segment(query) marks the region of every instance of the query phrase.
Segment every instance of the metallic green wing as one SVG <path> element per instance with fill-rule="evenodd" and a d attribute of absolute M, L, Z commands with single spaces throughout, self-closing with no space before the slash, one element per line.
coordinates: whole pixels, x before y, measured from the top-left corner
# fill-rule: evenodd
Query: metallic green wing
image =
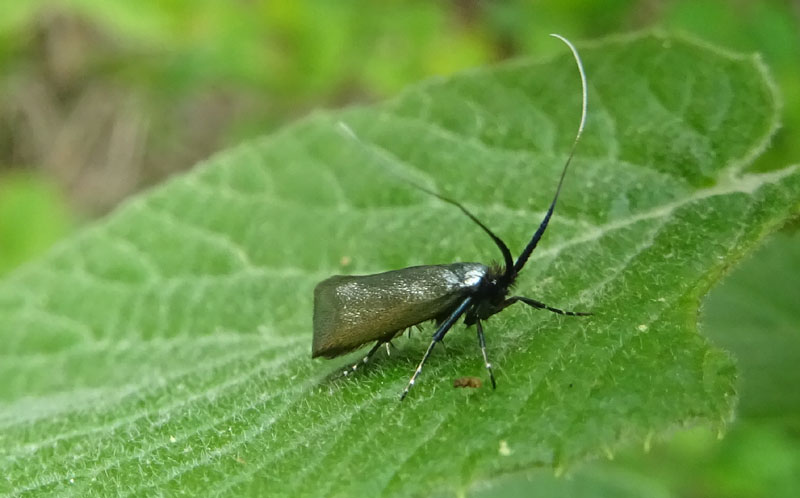
<path fill-rule="evenodd" d="M 317 285 L 314 292 L 314 304 L 312 357 L 334 357 L 352 350 L 368 342 L 388 339 L 409 327 L 428 320 L 444 317 L 466 296 L 475 290 L 489 269 L 484 265 L 477 263 L 457 263 L 444 265 L 417 266 L 367 276 L 332 276 Z"/>

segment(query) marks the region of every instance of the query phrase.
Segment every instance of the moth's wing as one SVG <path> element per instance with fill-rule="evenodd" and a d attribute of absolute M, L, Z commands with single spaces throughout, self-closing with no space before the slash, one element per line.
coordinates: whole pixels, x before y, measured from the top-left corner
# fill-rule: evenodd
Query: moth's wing
<path fill-rule="evenodd" d="M 312 356 L 334 357 L 357 348 L 365 343 L 382 339 L 388 340 L 397 333 L 413 325 L 445 315 L 467 295 L 474 291 L 488 271 L 487 267 L 478 263 L 456 263 L 447 265 L 418 266 L 366 276 L 334 276 L 318 284 L 314 292 L 314 304 Z"/>

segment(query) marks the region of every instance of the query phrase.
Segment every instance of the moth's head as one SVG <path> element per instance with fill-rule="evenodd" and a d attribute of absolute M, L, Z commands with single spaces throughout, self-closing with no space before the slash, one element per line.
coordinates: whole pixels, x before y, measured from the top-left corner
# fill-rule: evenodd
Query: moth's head
<path fill-rule="evenodd" d="M 483 278 L 476 296 L 476 313 L 479 318 L 485 319 L 501 310 L 509 289 L 510 285 L 503 266 L 497 263 L 492 263 Z"/>

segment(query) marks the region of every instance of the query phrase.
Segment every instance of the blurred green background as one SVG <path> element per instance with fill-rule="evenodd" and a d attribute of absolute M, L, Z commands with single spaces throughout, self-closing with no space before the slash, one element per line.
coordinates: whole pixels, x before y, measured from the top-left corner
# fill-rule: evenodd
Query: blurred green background
<path fill-rule="evenodd" d="M 784 98 L 784 126 L 757 167 L 769 169 L 800 161 L 800 1 L 621 0 L 497 1 L 303 0 L 141 0 L 134 2 L 94 0 L 5 0 L 0 3 L 0 275 L 5 274 L 134 193 L 230 145 L 266 133 L 313 110 L 374 101 L 396 94 L 405 86 L 422 79 L 519 56 L 540 56 L 563 48 L 545 35 L 556 31 L 576 41 L 655 26 L 688 33 L 736 51 L 761 53 L 773 72 Z M 681 432 L 666 441 L 653 441 L 646 458 L 637 447 L 609 462 L 590 465 L 553 484 L 576 496 L 575 482 L 638 482 L 654 496 L 800 496 L 800 405 L 797 386 L 800 379 L 800 318 L 796 309 L 800 297 L 786 265 L 800 268 L 799 239 L 794 228 L 780 235 L 713 293 L 705 308 L 703 332 L 738 355 L 743 380 L 740 416 L 723 441 L 703 431 Z M 481 495 L 529 494 L 530 476 L 504 479 L 477 493 Z M 587 487 L 605 495 L 603 487 Z"/>

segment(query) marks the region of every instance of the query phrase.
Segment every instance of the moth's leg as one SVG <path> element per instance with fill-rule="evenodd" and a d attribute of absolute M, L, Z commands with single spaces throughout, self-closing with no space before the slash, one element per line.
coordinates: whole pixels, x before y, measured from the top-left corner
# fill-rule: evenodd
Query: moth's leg
<path fill-rule="evenodd" d="M 544 309 L 558 314 L 570 316 L 589 316 L 593 313 L 583 312 L 578 312 L 563 310 L 555 308 L 533 299 L 521 296 L 512 296 L 503 302 L 501 310 L 519 301 L 532 307 L 539 309 Z"/>
<path fill-rule="evenodd" d="M 380 340 L 376 341 L 376 343 L 369 351 L 361 360 L 345 370 L 342 374 L 346 376 L 356 371 L 360 365 L 368 363 L 371 356 L 379 349 L 382 344 L 387 344 L 387 353 L 388 351 L 388 341 Z"/>
<path fill-rule="evenodd" d="M 496 385 L 495 378 L 493 374 L 492 366 L 488 359 L 486 350 L 485 339 L 481 322 L 477 319 L 476 323 L 477 335 L 482 354 L 484 360 L 485 366 L 489 374 L 493 389 L 495 389 Z"/>
<path fill-rule="evenodd" d="M 424 365 L 431 353 L 436 343 L 440 342 L 444 336 L 455 323 L 466 311 L 472 303 L 472 296 L 468 296 L 450 315 L 447 319 L 443 321 L 434 334 L 431 342 L 418 366 L 410 379 L 408 384 L 401 394 L 401 401 L 405 398 L 411 388 L 414 384 Z"/>

